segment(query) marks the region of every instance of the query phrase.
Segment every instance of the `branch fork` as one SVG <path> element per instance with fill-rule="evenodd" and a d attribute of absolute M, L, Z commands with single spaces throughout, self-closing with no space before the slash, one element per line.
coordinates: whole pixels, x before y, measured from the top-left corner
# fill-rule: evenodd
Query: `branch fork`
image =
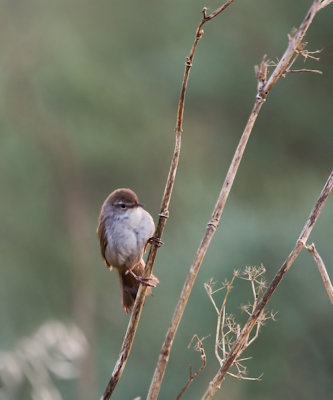
<path fill-rule="evenodd" d="M 317 265 L 319 271 L 323 281 L 323 283 L 328 295 L 331 302 L 333 305 L 333 287 L 331 282 L 326 268 L 323 261 L 315 247 L 314 242 L 310 245 L 306 245 L 305 242 L 302 242 L 303 247 L 309 251 Z"/>

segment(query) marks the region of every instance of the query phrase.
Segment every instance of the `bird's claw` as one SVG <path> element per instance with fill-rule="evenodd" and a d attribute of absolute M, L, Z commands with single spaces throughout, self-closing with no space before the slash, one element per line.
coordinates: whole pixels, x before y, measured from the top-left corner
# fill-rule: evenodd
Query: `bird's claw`
<path fill-rule="evenodd" d="M 130 273 L 137 281 L 146 286 L 151 287 L 156 287 L 156 285 L 149 283 L 149 280 L 154 280 L 154 278 L 148 277 L 144 277 L 136 275 L 131 269 L 129 269 L 124 273 L 126 274 Z"/>
<path fill-rule="evenodd" d="M 160 247 L 164 245 L 164 242 L 159 238 L 154 236 L 150 238 L 149 238 L 147 242 L 151 244 L 153 244 L 157 246 L 158 247 Z"/>
<path fill-rule="evenodd" d="M 148 244 L 153 244 L 157 246 L 158 248 L 164 245 L 164 244 L 161 239 L 153 236 L 154 237 L 149 238 L 146 243 L 144 249 L 144 253 L 145 253 L 148 246 Z"/>

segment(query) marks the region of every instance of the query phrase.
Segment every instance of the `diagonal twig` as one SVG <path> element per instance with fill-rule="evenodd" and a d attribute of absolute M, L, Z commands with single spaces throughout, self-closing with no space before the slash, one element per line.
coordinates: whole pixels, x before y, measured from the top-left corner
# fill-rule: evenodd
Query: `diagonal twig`
<path fill-rule="evenodd" d="M 333 2 L 333 0 L 323 0 L 320 5 L 318 9 L 318 11 L 319 11 L 328 5 Z"/>
<path fill-rule="evenodd" d="M 309 217 L 298 239 L 294 248 L 286 260 L 283 264 L 263 295 L 257 306 L 244 326 L 223 364 L 211 382 L 210 382 L 202 400 L 208 400 L 212 398 L 216 392 L 228 371 L 233 364 L 236 358 L 246 342 L 249 334 L 260 317 L 268 302 L 282 280 L 284 276 L 290 268 L 302 249 L 308 238 L 333 187 L 333 171 L 332 171 L 314 207 L 311 212 Z"/>
<path fill-rule="evenodd" d="M 305 69 L 299 69 L 295 70 L 288 70 L 288 73 L 301 73 L 308 72 L 320 74 L 323 74 L 323 72 L 319 70 Z"/>
<path fill-rule="evenodd" d="M 192 367 L 190 364 L 190 371 L 189 378 L 187 382 L 184 386 L 181 391 L 178 395 L 176 399 L 177 400 L 179 400 L 189 386 L 193 381 L 203 370 L 206 366 L 206 356 L 204 348 L 202 342 L 197 335 L 195 334 L 192 339 L 188 347 L 190 347 L 191 343 L 192 343 L 193 339 L 197 339 L 197 343 L 195 347 L 201 354 L 202 364 L 199 370 L 197 370 L 193 375 L 192 371 Z"/>
<path fill-rule="evenodd" d="M 310 253 L 313 257 L 317 265 L 323 281 L 324 285 L 329 297 L 332 304 L 333 304 L 333 287 L 323 261 L 316 249 L 314 244 L 312 243 L 313 244 L 309 245 L 304 244 L 304 246 Z"/>
<path fill-rule="evenodd" d="M 302 40 L 306 33 L 314 17 L 319 10 L 321 0 L 315 0 L 310 8 L 298 30 L 295 33 L 292 38 L 290 38 L 288 47 L 283 55 L 275 69 L 270 76 L 268 81 L 264 88 L 265 92 L 269 92 L 270 90 L 281 76 L 283 75 L 289 64 L 296 50 L 300 48 Z"/>

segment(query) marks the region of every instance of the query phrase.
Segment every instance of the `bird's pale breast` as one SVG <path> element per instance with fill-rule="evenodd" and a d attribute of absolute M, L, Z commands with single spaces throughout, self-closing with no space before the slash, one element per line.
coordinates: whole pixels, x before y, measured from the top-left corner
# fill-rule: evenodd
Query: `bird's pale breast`
<path fill-rule="evenodd" d="M 140 207 L 136 207 L 125 214 L 119 216 L 112 224 L 107 226 L 106 231 L 107 239 L 108 243 L 105 254 L 107 260 L 109 264 L 121 271 L 127 269 L 131 268 L 140 261 L 143 255 L 143 251 L 148 239 L 153 235 L 154 229 L 154 223 L 150 214 Z"/>

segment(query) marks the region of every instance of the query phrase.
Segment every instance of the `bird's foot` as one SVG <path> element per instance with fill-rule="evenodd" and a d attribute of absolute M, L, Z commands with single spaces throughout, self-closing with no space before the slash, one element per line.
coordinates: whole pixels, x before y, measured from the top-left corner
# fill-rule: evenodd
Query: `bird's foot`
<path fill-rule="evenodd" d="M 160 239 L 156 237 L 152 237 L 148 239 L 145 245 L 144 249 L 144 253 L 145 253 L 148 246 L 148 244 L 155 244 L 158 248 L 164 245 L 163 241 Z"/>
<path fill-rule="evenodd" d="M 131 269 L 128 269 L 126 272 L 126 274 L 130 273 L 137 281 L 146 286 L 152 287 L 156 287 L 157 286 L 149 282 L 151 280 L 155 280 L 154 278 L 148 277 L 144 277 L 136 275 Z"/>
<path fill-rule="evenodd" d="M 158 247 L 160 247 L 164 245 L 164 243 L 160 238 L 156 237 L 152 236 L 154 237 L 149 238 L 147 242 L 148 243 L 156 245 Z"/>

